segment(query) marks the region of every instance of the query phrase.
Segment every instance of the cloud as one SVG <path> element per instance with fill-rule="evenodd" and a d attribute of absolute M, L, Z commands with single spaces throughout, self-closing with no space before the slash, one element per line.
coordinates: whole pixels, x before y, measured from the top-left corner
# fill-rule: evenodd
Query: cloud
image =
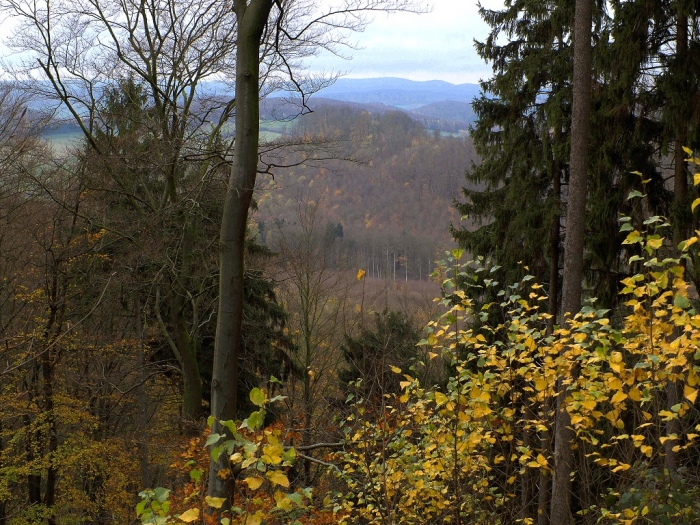
<path fill-rule="evenodd" d="M 324 52 L 307 64 L 312 71 L 345 71 L 349 77 L 397 76 L 417 80 L 439 79 L 457 83 L 473 83 L 490 76 L 490 66 L 480 59 L 473 47 L 474 39 L 484 40 L 488 33 L 488 26 L 481 20 L 476 3 L 469 0 L 435 0 L 432 11 L 424 14 L 399 13 L 378 15 L 365 31 L 354 36 L 354 40 L 362 49 L 348 51 L 353 59 L 347 61 Z M 503 4 L 494 0 L 485 2 L 489 7 L 496 8 Z"/>

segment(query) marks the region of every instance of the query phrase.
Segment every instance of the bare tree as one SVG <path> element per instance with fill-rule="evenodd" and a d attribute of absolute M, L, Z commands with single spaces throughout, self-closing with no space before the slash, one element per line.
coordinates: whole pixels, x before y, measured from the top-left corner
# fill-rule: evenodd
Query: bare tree
<path fill-rule="evenodd" d="M 346 41 L 348 32 L 362 30 L 367 23 L 366 14 L 373 11 L 394 11 L 415 10 L 411 0 L 342 0 L 338 6 L 319 8 L 312 0 L 234 0 L 233 9 L 238 24 L 235 89 L 237 110 L 235 141 L 232 167 L 225 199 L 220 238 L 220 274 L 219 301 L 212 386 L 212 414 L 218 421 L 234 419 L 236 415 L 236 383 L 241 330 L 243 297 L 244 243 L 248 214 L 258 171 L 259 123 L 259 101 L 261 93 L 261 57 L 274 56 L 283 70 L 289 74 L 289 80 L 301 94 L 301 104 L 305 106 L 304 83 L 295 77 L 296 63 L 284 52 L 286 48 L 337 51 L 339 45 Z M 209 496 L 227 497 L 233 494 L 233 479 L 224 480 L 217 474 L 227 466 L 228 460 L 223 453 L 219 460 L 213 460 L 210 465 Z"/>

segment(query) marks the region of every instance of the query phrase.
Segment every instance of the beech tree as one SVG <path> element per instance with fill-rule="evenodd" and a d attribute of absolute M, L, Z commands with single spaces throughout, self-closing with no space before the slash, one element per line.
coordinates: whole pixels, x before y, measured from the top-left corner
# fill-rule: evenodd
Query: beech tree
<path fill-rule="evenodd" d="M 344 40 L 346 31 L 360 31 L 368 21 L 363 14 L 373 11 L 400 11 L 414 8 L 409 0 L 344 0 L 339 6 L 317 10 L 312 2 L 286 2 L 271 0 L 234 0 L 233 7 L 237 22 L 235 97 L 236 103 L 235 140 L 232 163 L 221 224 L 220 251 L 219 303 L 212 384 L 212 416 L 218 421 L 231 420 L 236 418 L 236 385 L 243 306 L 244 243 L 249 211 L 258 172 L 259 124 L 259 102 L 261 94 L 261 56 L 268 56 L 274 52 L 290 75 L 290 82 L 301 91 L 301 103 L 305 105 L 305 83 L 294 77 L 294 63 L 284 52 L 284 42 L 335 51 Z M 208 492 L 211 497 L 227 497 L 233 494 L 233 478 L 223 479 L 218 474 L 228 466 L 228 459 L 223 453 L 220 458 L 211 462 Z M 213 430 L 225 433 L 225 429 L 216 424 Z"/>

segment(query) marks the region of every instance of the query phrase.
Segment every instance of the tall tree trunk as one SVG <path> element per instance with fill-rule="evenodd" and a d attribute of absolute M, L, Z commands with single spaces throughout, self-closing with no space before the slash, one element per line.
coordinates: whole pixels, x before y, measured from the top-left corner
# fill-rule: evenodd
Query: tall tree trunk
<path fill-rule="evenodd" d="M 562 303 L 562 322 L 566 322 L 566 314 L 572 315 L 578 312 L 581 306 L 584 243 L 588 169 L 588 151 L 590 120 L 592 61 L 591 30 L 593 0 L 576 0 L 574 30 L 574 57 L 570 173 L 567 212 Z M 573 363 L 569 363 L 571 368 L 563 370 L 558 380 L 558 392 L 555 417 L 554 467 L 552 488 L 551 525 L 568 525 L 572 523 L 571 502 L 571 478 L 574 460 L 572 446 L 575 437 L 566 405 L 567 384 L 577 375 Z"/>
<path fill-rule="evenodd" d="M 673 222 L 674 244 L 677 245 L 688 237 L 688 227 L 691 221 L 688 199 L 688 173 L 685 153 L 683 149 L 687 142 L 687 116 L 681 110 L 676 117 L 677 129 L 674 150 L 674 206 L 675 216 Z M 677 453 L 673 450 L 678 444 L 678 440 L 672 437 L 680 435 L 682 430 L 680 421 L 672 418 L 666 425 L 666 436 L 670 438 L 664 442 L 664 467 L 670 474 L 677 470 Z M 679 5 L 677 19 L 676 50 L 676 61 L 682 69 L 686 66 L 688 47 L 688 18 L 682 12 L 683 7 Z M 673 406 L 682 401 L 681 386 L 677 380 L 667 383 L 666 392 L 667 410 L 671 411 Z M 678 373 L 680 367 L 674 367 L 671 372 Z M 681 259 L 681 264 L 685 265 L 685 261 Z"/>
<path fill-rule="evenodd" d="M 236 78 L 235 93 L 236 97 L 235 140 L 232 166 L 224 206 L 220 235 L 220 265 L 219 300 L 211 391 L 211 404 L 212 414 L 216 419 L 214 432 L 226 432 L 217 421 L 234 419 L 236 415 L 236 393 L 243 307 L 244 246 L 248 214 L 257 175 L 259 135 L 259 56 L 261 35 L 273 4 L 272 0 L 234 0 L 233 6 L 238 23 Z M 217 460 L 212 460 L 210 464 L 208 494 L 214 497 L 231 497 L 233 493 L 233 480 L 219 477 L 217 472 L 228 468 L 228 457 L 224 454 Z"/>
<path fill-rule="evenodd" d="M 548 309 L 551 317 L 548 321 L 548 334 L 552 334 L 556 323 L 558 311 L 559 279 L 559 266 L 560 252 L 559 248 L 560 236 L 561 189 L 561 172 L 558 161 L 556 163 L 552 183 L 552 191 L 556 208 L 556 214 L 551 218 L 550 231 L 550 261 L 549 294 Z"/>

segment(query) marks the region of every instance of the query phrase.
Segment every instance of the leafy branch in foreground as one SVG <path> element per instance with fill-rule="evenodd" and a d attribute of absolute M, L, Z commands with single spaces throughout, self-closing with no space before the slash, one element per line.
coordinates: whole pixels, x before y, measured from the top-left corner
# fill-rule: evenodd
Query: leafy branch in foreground
<path fill-rule="evenodd" d="M 283 444 L 282 428 L 265 428 L 266 405 L 281 399 L 281 395 L 269 400 L 264 390 L 255 387 L 249 394 L 250 401 L 258 408 L 242 421 L 222 421 L 221 425 L 230 432 L 230 438 L 213 432 L 208 437 L 204 446 L 211 448 L 211 456 L 217 461 L 223 454 L 229 457 L 229 468 L 220 470 L 217 474 L 221 479 L 234 481 L 236 485 L 235 498 L 227 509 L 225 499 L 209 496 L 202 496 L 205 484 L 204 469 L 191 469 L 190 474 L 195 486 L 183 500 L 185 510 L 176 515 L 172 515 L 170 491 L 164 488 L 149 489 L 140 493 L 141 501 L 136 508 L 137 516 L 144 525 L 162 525 L 182 523 L 218 523 L 222 525 L 241 523 L 248 525 L 270 524 L 282 521 L 293 523 L 305 512 L 312 499 L 312 488 L 298 488 L 290 491 L 290 482 L 287 472 L 294 465 L 297 454 L 294 448 Z M 214 423 L 210 417 L 209 426 Z"/>
<path fill-rule="evenodd" d="M 478 307 L 464 290 L 465 278 L 476 272 L 477 263 L 461 261 L 462 251 L 454 250 L 444 274 L 442 303 L 447 311 L 427 327 L 427 336 L 420 344 L 429 348 L 429 359 L 442 359 L 452 373 L 442 387 L 424 388 L 412 374 L 403 374 L 402 395 L 387 398 L 383 411 L 367 414 L 363 406 L 346 423 L 347 451 L 341 455 L 348 492 L 340 505 L 347 513 L 346 522 L 386 523 L 399 515 L 402 523 L 489 523 L 535 523 L 539 491 L 556 464 L 550 445 L 554 400 L 560 391 L 573 428 L 578 486 L 573 509 L 588 520 L 619 524 L 648 523 L 693 523 L 700 516 L 699 493 L 688 467 L 695 465 L 699 450 L 700 424 L 696 404 L 700 382 L 700 314 L 695 309 L 685 277 L 688 254 L 698 236 L 681 243 L 682 259 L 667 256 L 675 252 L 662 234 L 669 226 L 662 217 L 649 217 L 637 229 L 627 217 L 620 220 L 632 255 L 628 264 L 639 272 L 622 281 L 625 312 L 623 319 L 611 318 L 609 311 L 587 305 L 563 327 L 548 333 L 543 288 L 528 274 L 518 284 L 492 294 L 499 300 Z M 474 326 L 475 319 L 503 319 L 499 324 Z"/>

